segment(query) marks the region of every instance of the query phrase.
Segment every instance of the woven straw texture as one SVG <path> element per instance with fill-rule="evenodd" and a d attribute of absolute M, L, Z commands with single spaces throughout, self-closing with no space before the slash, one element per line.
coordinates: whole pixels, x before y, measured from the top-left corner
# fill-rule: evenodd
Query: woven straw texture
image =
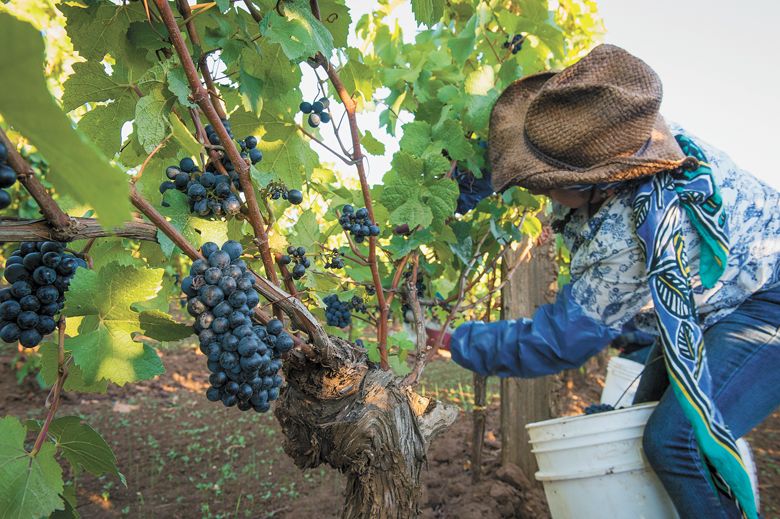
<path fill-rule="evenodd" d="M 490 122 L 489 154 L 495 190 L 501 191 L 513 184 L 539 191 L 579 184 L 593 184 L 633 179 L 680 166 L 685 157 L 659 114 L 662 95 L 662 85 L 656 73 L 645 63 L 619 47 L 604 44 L 595 48 L 579 62 L 558 73 L 548 72 L 524 78 L 513 83 L 500 96 L 493 109 Z"/>

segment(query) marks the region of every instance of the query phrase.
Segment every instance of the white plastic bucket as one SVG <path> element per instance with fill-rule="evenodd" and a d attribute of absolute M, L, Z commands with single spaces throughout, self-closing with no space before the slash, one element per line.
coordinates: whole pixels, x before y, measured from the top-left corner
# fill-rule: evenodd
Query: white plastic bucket
<path fill-rule="evenodd" d="M 561 418 L 526 425 L 539 468 L 535 479 L 542 481 L 553 519 L 600 519 L 605 518 L 667 519 L 679 517 L 664 488 L 644 458 L 641 445 L 644 428 L 657 403 L 649 403 L 609 412 Z"/>
<path fill-rule="evenodd" d="M 639 383 L 639 377 L 644 367 L 643 364 L 620 357 L 614 356 L 609 359 L 604 387 L 601 397 L 601 403 L 616 406 L 630 407 L 632 403 Z M 757 470 L 750 447 L 744 437 L 735 441 L 747 470 L 754 493 L 757 509 L 759 508 L 760 501 Z"/>
<path fill-rule="evenodd" d="M 608 363 L 605 384 L 601 397 L 601 403 L 616 406 L 627 407 L 632 405 L 639 382 L 639 376 L 642 372 L 644 368 L 643 364 L 616 356 L 611 358 Z"/>

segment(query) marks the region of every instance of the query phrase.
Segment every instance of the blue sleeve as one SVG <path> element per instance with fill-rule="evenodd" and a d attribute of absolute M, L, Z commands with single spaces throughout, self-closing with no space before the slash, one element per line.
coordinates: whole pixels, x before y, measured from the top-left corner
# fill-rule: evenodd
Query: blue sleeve
<path fill-rule="evenodd" d="M 619 331 L 586 314 L 582 307 L 577 304 L 571 294 L 571 286 L 567 285 L 559 293 L 555 303 L 543 305 L 537 309 L 532 319 L 509 320 L 486 323 L 479 321 L 466 322 L 454 332 L 451 341 L 452 360 L 465 368 L 483 375 L 496 375 L 502 377 L 534 377 L 556 373 L 562 370 L 577 367 L 606 346 L 619 335 Z"/>

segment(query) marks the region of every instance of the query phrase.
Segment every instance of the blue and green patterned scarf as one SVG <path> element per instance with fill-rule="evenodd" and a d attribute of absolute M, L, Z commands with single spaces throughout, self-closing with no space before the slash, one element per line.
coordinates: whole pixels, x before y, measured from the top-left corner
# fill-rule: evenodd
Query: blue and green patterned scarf
<path fill-rule="evenodd" d="M 659 173 L 641 182 L 633 202 L 636 230 L 645 253 L 649 284 L 654 304 L 668 375 L 674 392 L 693 428 L 698 445 L 708 464 L 713 490 L 718 489 L 735 499 L 744 516 L 751 519 L 758 518 L 748 475 L 737 449 L 734 439 L 712 399 L 713 389 L 705 354 L 702 329 L 699 325 L 690 279 L 690 274 L 681 225 L 681 207 L 685 210 L 701 238 L 700 274 L 703 287 L 711 288 L 725 270 L 729 250 L 727 220 L 719 192 L 701 149 L 687 137 L 678 134 L 676 139 L 683 152 L 699 162 L 695 166 Z"/>

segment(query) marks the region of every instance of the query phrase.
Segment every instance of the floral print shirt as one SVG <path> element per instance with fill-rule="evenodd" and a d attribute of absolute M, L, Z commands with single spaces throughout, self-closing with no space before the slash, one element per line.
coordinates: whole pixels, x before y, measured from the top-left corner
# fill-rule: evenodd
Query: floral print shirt
<path fill-rule="evenodd" d="M 728 218 L 730 248 L 727 268 L 715 286 L 709 289 L 702 287 L 698 273 L 699 257 L 699 236 L 683 210 L 682 214 L 686 252 L 688 256 L 695 299 L 702 327 L 707 328 L 732 311 L 753 293 L 780 284 L 780 193 L 738 167 L 726 154 L 673 125 L 672 132 L 687 135 L 703 149 L 719 186 Z M 635 224 L 631 205 L 636 189 L 636 183 L 626 183 L 591 216 L 586 207 L 575 211 L 563 231 L 563 238 L 571 253 L 571 296 L 586 315 L 605 324 L 616 331 L 639 331 L 655 335 L 655 320 L 643 255 L 635 230 Z"/>

